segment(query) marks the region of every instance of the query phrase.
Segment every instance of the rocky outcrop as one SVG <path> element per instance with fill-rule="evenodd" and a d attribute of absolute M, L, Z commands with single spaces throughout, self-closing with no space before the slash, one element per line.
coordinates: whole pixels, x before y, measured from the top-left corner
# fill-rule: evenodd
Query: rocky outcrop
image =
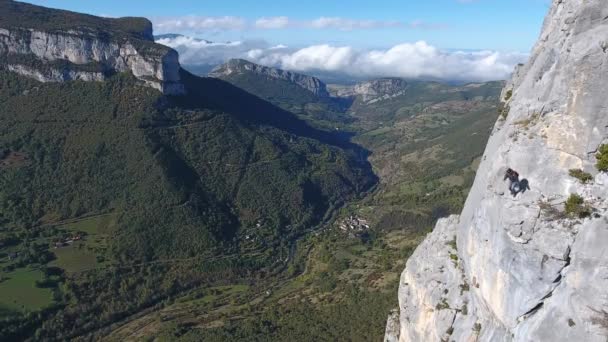
<path fill-rule="evenodd" d="M 226 63 L 215 68 L 209 73 L 209 77 L 221 78 L 239 74 L 252 73 L 274 79 L 282 80 L 293 83 L 311 92 L 315 95 L 321 97 L 329 97 L 326 85 L 316 77 L 309 76 L 292 72 L 260 65 L 241 59 L 231 59 Z"/>
<path fill-rule="evenodd" d="M 399 336 L 400 325 L 399 318 L 399 311 L 395 309 L 389 314 L 389 318 L 387 320 L 387 325 L 386 323 L 384 342 L 398 342 Z"/>
<path fill-rule="evenodd" d="M 144 19 L 113 19 L 97 18 L 70 12 L 54 10 L 15 2 L 2 3 L 2 12 L 0 16 L 0 65 L 6 69 L 45 82 L 56 82 L 72 80 L 99 81 L 114 73 L 129 72 L 149 86 L 157 89 L 166 94 L 180 94 L 184 92 L 184 88 L 180 81 L 178 55 L 173 49 L 153 43 L 151 23 Z M 127 20 L 132 20 L 141 27 L 136 32 L 121 30 Z M 54 21 L 64 20 L 66 27 L 59 27 L 54 23 L 45 23 L 45 17 L 53 17 Z M 14 22 L 11 17 L 14 13 L 18 12 L 25 19 L 21 22 Z M 40 13 L 45 16 L 27 18 Z"/>
<path fill-rule="evenodd" d="M 380 101 L 392 98 L 405 94 L 408 85 L 405 80 L 397 78 L 382 78 L 359 83 L 351 87 L 337 87 L 332 90 L 333 95 L 337 97 L 359 97 L 362 102 L 366 104 L 371 104 Z"/>
<path fill-rule="evenodd" d="M 508 114 L 497 122 L 488 143 L 474 183 L 461 215 L 442 220 L 411 257 L 401 277 L 399 291 L 399 341 L 606 341 L 608 336 L 608 214 L 608 174 L 597 172 L 595 154 L 599 145 L 608 142 L 608 49 L 608 7 L 604 0 L 554 0 L 539 40 L 533 50 L 529 63 L 517 70 L 503 93 L 503 99 L 507 99 Z M 507 167 L 515 168 L 530 183 L 530 190 L 512 197 L 503 178 Z M 593 213 L 585 218 L 564 215 L 564 203 L 571 194 L 579 194 Z M 581 169 L 592 174 L 592 180 L 586 184 L 568 175 L 570 169 Z"/>

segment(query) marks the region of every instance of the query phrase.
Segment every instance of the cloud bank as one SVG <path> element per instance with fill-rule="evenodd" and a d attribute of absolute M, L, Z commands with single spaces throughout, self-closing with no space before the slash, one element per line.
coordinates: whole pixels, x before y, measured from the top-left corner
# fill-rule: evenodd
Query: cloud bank
<path fill-rule="evenodd" d="M 207 65 L 220 64 L 231 58 L 243 58 L 259 64 L 305 73 L 321 73 L 328 72 L 356 77 L 383 77 L 428 78 L 459 81 L 480 81 L 499 80 L 508 78 L 516 64 L 526 62 L 528 54 L 514 52 L 510 53 L 494 51 L 444 51 L 423 41 L 399 44 L 387 49 L 363 50 L 348 46 L 316 45 L 295 49 L 283 45 L 273 46 L 264 41 L 243 41 L 227 43 L 212 43 L 188 37 L 177 37 L 159 40 L 159 43 L 175 48 L 180 54 L 181 63 L 185 65 Z M 281 25 L 280 21 L 267 21 L 262 25 Z"/>

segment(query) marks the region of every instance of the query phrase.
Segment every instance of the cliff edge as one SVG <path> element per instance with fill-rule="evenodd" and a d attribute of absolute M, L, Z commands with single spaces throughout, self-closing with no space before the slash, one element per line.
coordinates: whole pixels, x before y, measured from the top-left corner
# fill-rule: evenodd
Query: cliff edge
<path fill-rule="evenodd" d="M 157 89 L 165 94 L 182 94 L 184 90 L 179 74 L 180 67 L 177 52 L 167 47 L 154 43 L 151 22 L 143 18 L 103 18 L 61 10 L 51 9 L 14 1 L 0 0 L 0 67 L 45 82 L 57 82 L 73 80 L 100 81 L 115 73 L 129 72 L 149 86 Z"/>
<path fill-rule="evenodd" d="M 606 341 L 608 335 L 608 175 L 596 167 L 597 148 L 608 142 L 608 58 L 608 4 L 603 0 L 554 0 L 528 64 L 518 67 L 503 93 L 505 108 L 491 135 L 473 185 L 461 215 L 441 220 L 408 261 L 400 280 L 398 317 L 390 315 L 385 341 Z M 513 197 L 504 178 L 507 168 L 513 168 L 530 183 L 528 190 Z M 574 168 L 590 174 L 583 182 L 569 174 Z"/>

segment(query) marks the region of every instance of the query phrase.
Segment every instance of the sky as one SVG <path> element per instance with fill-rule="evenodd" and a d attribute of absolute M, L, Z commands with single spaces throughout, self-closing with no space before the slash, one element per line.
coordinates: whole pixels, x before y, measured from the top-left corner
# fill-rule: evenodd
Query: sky
<path fill-rule="evenodd" d="M 543 19 L 550 5 L 550 0 L 296 0 L 175 0 L 171 1 L 115 0 L 92 1 L 74 0 L 31 0 L 30 3 L 109 17 L 130 16 L 145 16 L 154 23 L 155 33 L 180 33 L 191 38 L 167 39 L 161 42 L 178 50 L 183 64 L 218 64 L 229 58 L 244 58 L 263 64 L 304 72 L 334 72 L 366 77 L 385 76 L 483 80 L 506 78 L 515 64 L 524 62 L 539 34 Z M 192 38 L 198 38 L 214 42 L 210 44 Z"/>

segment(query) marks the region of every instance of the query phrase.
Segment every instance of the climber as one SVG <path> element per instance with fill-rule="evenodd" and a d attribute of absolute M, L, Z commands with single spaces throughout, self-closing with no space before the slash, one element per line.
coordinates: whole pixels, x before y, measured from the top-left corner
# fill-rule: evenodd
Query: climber
<path fill-rule="evenodd" d="M 517 172 L 510 168 L 508 168 L 503 179 L 504 180 L 509 179 L 510 182 L 509 189 L 511 193 L 514 197 L 521 191 L 521 187 L 519 179 L 519 175 Z"/>

